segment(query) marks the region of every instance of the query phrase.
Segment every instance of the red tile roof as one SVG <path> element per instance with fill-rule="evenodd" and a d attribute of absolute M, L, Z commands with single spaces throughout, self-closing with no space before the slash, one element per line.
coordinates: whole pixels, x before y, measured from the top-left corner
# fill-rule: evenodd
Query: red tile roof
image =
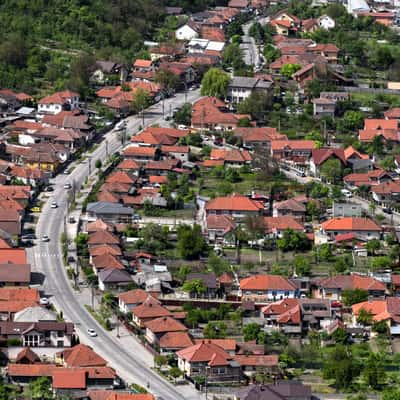
<path fill-rule="evenodd" d="M 83 344 L 79 344 L 69 349 L 66 349 L 59 355 L 63 357 L 65 364 L 69 367 L 83 367 L 106 366 L 107 362 L 100 356 L 90 347 Z"/>
<path fill-rule="evenodd" d="M 319 166 L 332 157 L 333 157 L 340 160 L 343 165 L 346 165 L 346 161 L 345 154 L 343 149 L 331 148 L 321 148 L 319 149 L 313 149 L 312 153 L 312 157 L 314 164 Z"/>
<path fill-rule="evenodd" d="M 136 289 L 125 292 L 118 294 L 118 298 L 126 304 L 141 304 L 145 302 L 148 298 L 150 295 L 145 291 L 141 289 Z"/>
<path fill-rule="evenodd" d="M 105 254 L 99 255 L 93 258 L 92 261 L 93 266 L 98 270 L 101 269 L 111 268 L 118 269 L 124 269 L 124 266 L 120 260 L 115 256 L 111 254 Z"/>
<path fill-rule="evenodd" d="M 285 278 L 281 276 L 275 275 L 269 275 L 256 275 L 245 278 L 240 281 L 240 289 L 245 291 L 250 290 L 258 290 L 262 291 L 269 290 L 275 290 L 294 291 L 295 289 L 294 285 Z"/>
<path fill-rule="evenodd" d="M 275 140 L 271 141 L 271 149 L 274 151 L 282 150 L 286 149 L 295 150 L 310 150 L 315 149 L 316 146 L 314 141 L 312 140 Z"/>
<path fill-rule="evenodd" d="M 278 363 L 279 359 L 278 355 L 235 355 L 234 360 L 239 363 L 242 367 L 250 366 L 259 367 L 278 367 Z"/>
<path fill-rule="evenodd" d="M 384 112 L 384 114 L 385 118 L 390 119 L 400 119 L 400 107 L 395 107 L 393 108 L 388 110 Z"/>
<path fill-rule="evenodd" d="M 138 146 L 129 146 L 131 147 L 127 147 L 123 152 L 124 157 L 144 156 L 154 158 L 156 153 L 156 148 L 152 147 Z"/>
<path fill-rule="evenodd" d="M 363 142 L 372 142 L 373 140 L 376 136 L 380 136 L 386 140 L 391 141 L 399 141 L 400 139 L 399 133 L 397 129 L 366 129 L 362 130 L 359 130 L 359 140 Z"/>
<path fill-rule="evenodd" d="M 73 370 L 66 368 L 57 368 L 53 370 L 52 379 L 52 387 L 55 389 L 86 389 L 86 374 L 84 370 Z"/>
<path fill-rule="evenodd" d="M 101 230 L 90 234 L 89 237 L 88 241 L 88 245 L 101 245 L 105 244 L 114 245 L 119 245 L 120 242 L 118 238 L 110 232 L 105 230 Z"/>
<path fill-rule="evenodd" d="M 119 246 L 113 245 L 97 245 L 89 248 L 89 252 L 92 257 L 100 256 L 101 255 L 108 254 L 116 256 L 121 256 L 122 252 Z"/>
<path fill-rule="evenodd" d="M 146 323 L 145 322 L 145 327 L 154 333 L 176 332 L 181 331 L 187 331 L 187 328 L 180 322 L 171 317 L 167 316 L 166 317 L 162 317 L 154 319 L 153 320 Z"/>
<path fill-rule="evenodd" d="M 0 290 L 0 301 L 22 301 L 35 302 L 39 302 L 40 296 L 39 292 L 36 288 L 16 287 L 2 287 Z"/>
<path fill-rule="evenodd" d="M 116 168 L 116 169 L 127 170 L 136 170 L 140 169 L 140 165 L 135 161 L 131 159 L 126 159 L 122 161 L 121 162 Z"/>
<path fill-rule="evenodd" d="M 250 162 L 252 161 L 252 157 L 250 153 L 246 150 L 235 150 L 217 149 L 213 148 L 211 151 L 210 156 L 211 159 L 219 160 L 223 160 L 226 162 L 230 162 L 243 163 Z"/>
<path fill-rule="evenodd" d="M 15 264 L 27 264 L 27 258 L 25 249 L 13 248 L 11 249 L 0 249 L 0 264 L 12 263 Z"/>
<path fill-rule="evenodd" d="M 396 194 L 400 194 L 400 181 L 390 181 L 375 185 L 371 188 L 372 193 L 373 192 L 379 194 L 391 194 L 389 195 Z"/>
<path fill-rule="evenodd" d="M 342 218 L 334 218 L 324 222 L 321 225 L 323 230 L 328 231 L 372 231 L 379 232 L 383 229 L 372 220 L 368 218 L 354 217 L 344 217 Z"/>
<path fill-rule="evenodd" d="M 167 316 L 171 316 L 171 312 L 159 304 L 157 300 L 149 296 L 144 303 L 136 307 L 132 310 L 132 314 L 136 316 L 137 318 L 142 319 L 151 318 L 155 318 Z"/>
<path fill-rule="evenodd" d="M 200 343 L 198 343 L 185 349 L 181 350 L 176 353 L 178 357 L 184 359 L 190 363 L 203 362 L 207 362 L 211 365 L 218 366 L 228 365 L 232 357 L 224 350 L 219 346 L 207 340 L 204 340 Z"/>
<path fill-rule="evenodd" d="M 159 344 L 160 349 L 183 349 L 193 345 L 193 343 L 190 337 L 187 332 L 181 331 L 175 332 L 168 332 L 163 335 L 160 339 Z"/>
<path fill-rule="evenodd" d="M 385 284 L 373 278 L 356 274 L 350 275 L 339 275 L 332 277 L 321 279 L 316 282 L 317 286 L 320 287 L 332 289 L 333 288 L 338 288 L 342 290 L 351 290 L 356 289 L 385 291 L 386 289 Z"/>
<path fill-rule="evenodd" d="M 353 315 L 357 317 L 361 309 L 362 309 L 372 314 L 374 322 L 378 322 L 387 320 L 395 317 L 389 312 L 387 299 L 385 300 L 379 300 L 367 301 L 355 304 L 351 307 Z"/>
<path fill-rule="evenodd" d="M 136 59 L 133 65 L 134 67 L 141 68 L 147 68 L 151 67 L 152 63 L 152 61 L 151 60 L 137 59 Z"/>
<path fill-rule="evenodd" d="M 218 346 L 224 350 L 228 352 L 232 352 L 236 350 L 237 344 L 236 340 L 234 339 L 207 339 L 207 343 L 210 343 Z M 195 344 L 197 344 L 202 343 L 205 339 L 195 339 Z"/>
<path fill-rule="evenodd" d="M 239 211 L 254 211 L 258 212 L 264 208 L 261 203 L 250 199 L 248 197 L 237 194 L 233 194 L 233 195 L 225 197 L 218 197 L 207 202 L 206 206 L 206 210 L 216 210 Z"/>
<path fill-rule="evenodd" d="M 279 217 L 264 217 L 263 222 L 264 220 L 265 229 L 267 233 L 274 233 L 278 231 L 284 231 L 290 229 L 296 231 L 304 231 L 304 226 L 297 220 L 290 216 L 281 216 Z"/>
<path fill-rule="evenodd" d="M 206 221 L 207 230 L 208 229 L 224 230 L 224 232 L 228 232 L 235 228 L 237 226 L 236 225 L 232 218 L 226 215 L 208 215 Z"/>
<path fill-rule="evenodd" d="M 107 183 L 121 183 L 132 184 L 136 181 L 134 179 L 129 176 L 126 172 L 120 171 L 118 171 L 108 176 L 106 180 Z"/>

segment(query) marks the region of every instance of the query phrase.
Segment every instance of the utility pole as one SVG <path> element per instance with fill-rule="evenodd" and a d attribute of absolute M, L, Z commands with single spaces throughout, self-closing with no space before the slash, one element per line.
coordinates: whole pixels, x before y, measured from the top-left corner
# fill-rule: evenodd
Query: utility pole
<path fill-rule="evenodd" d="M 108 157 L 108 140 L 105 141 L 106 153 L 106 157 Z"/>
<path fill-rule="evenodd" d="M 165 96 L 163 91 L 162 94 L 162 115 L 164 119 L 165 113 L 165 106 L 164 102 Z"/>
<path fill-rule="evenodd" d="M 184 83 L 185 89 L 185 103 L 187 103 L 187 87 L 186 76 L 185 79 Z"/>
<path fill-rule="evenodd" d="M 88 163 L 89 177 L 91 174 L 91 156 L 88 156 Z"/>

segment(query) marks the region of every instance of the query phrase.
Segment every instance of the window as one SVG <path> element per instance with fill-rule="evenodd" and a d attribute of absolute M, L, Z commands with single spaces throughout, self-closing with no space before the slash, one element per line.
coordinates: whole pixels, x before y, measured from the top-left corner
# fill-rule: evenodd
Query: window
<path fill-rule="evenodd" d="M 57 343 L 57 347 L 64 347 L 64 342 L 62 340 L 58 340 Z"/>
<path fill-rule="evenodd" d="M 57 337 L 62 338 L 64 337 L 64 332 L 62 331 L 58 331 L 57 333 Z"/>
<path fill-rule="evenodd" d="M 286 291 L 285 293 L 285 297 L 289 297 L 289 291 Z"/>

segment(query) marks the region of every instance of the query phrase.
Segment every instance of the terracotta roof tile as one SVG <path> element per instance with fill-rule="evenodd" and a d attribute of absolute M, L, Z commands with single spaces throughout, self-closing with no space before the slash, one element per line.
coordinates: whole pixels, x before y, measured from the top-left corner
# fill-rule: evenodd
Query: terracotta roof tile
<path fill-rule="evenodd" d="M 206 206 L 206 210 L 213 210 L 246 211 L 259 211 L 263 209 L 263 205 L 259 202 L 249 199 L 248 197 L 236 194 L 230 196 L 224 197 L 218 197 L 214 199 L 207 202 Z"/>
<path fill-rule="evenodd" d="M 187 328 L 180 322 L 171 317 L 167 316 L 166 317 L 162 317 L 154 319 L 153 320 L 146 323 L 145 322 L 145 327 L 154 333 L 176 332 L 179 331 L 187 331 Z"/>
<path fill-rule="evenodd" d="M 122 301 L 127 304 L 141 304 L 145 302 L 148 298 L 150 295 L 145 291 L 141 289 L 135 289 L 133 290 L 121 293 L 117 297 Z M 156 301 L 158 300 L 153 299 Z"/>
<path fill-rule="evenodd" d="M 0 249 L 0 264 L 10 263 L 17 264 L 27 264 L 27 258 L 25 249 L 15 248 L 11 248 L 13 249 Z"/>
<path fill-rule="evenodd" d="M 82 344 L 78 344 L 72 348 L 64 350 L 60 355 L 63 357 L 65 364 L 69 367 L 91 367 L 106 366 L 107 362 L 94 351 L 93 349 L 86 345 Z"/>
<path fill-rule="evenodd" d="M 323 230 L 328 231 L 372 231 L 379 232 L 383 229 L 372 220 L 368 218 L 354 217 L 344 217 L 342 218 L 334 218 L 324 222 L 321 225 Z"/>
<path fill-rule="evenodd" d="M 240 289 L 245 291 L 250 290 L 258 290 L 262 291 L 269 290 L 275 290 L 294 291 L 295 287 L 285 278 L 281 276 L 275 275 L 255 275 L 247 278 L 242 279 L 240 282 Z"/>
<path fill-rule="evenodd" d="M 190 337 L 187 332 L 181 331 L 175 332 L 167 332 L 160 338 L 159 345 L 161 349 L 183 349 L 193 345 L 193 343 Z"/>
<path fill-rule="evenodd" d="M 84 370 L 73 370 L 65 368 L 57 368 L 53 370 L 52 379 L 52 387 L 55 389 L 86 389 L 86 375 Z"/>
<path fill-rule="evenodd" d="M 242 367 L 244 366 L 267 367 L 278 367 L 278 355 L 235 355 L 234 360 L 238 362 Z"/>
<path fill-rule="evenodd" d="M 206 362 L 210 363 L 212 360 L 214 366 L 219 365 L 227 365 L 232 358 L 226 351 L 219 346 L 207 340 L 203 340 L 203 341 L 187 348 L 179 351 L 176 353 L 178 357 L 184 359 L 190 363 L 199 362 Z"/>
<path fill-rule="evenodd" d="M 351 290 L 356 289 L 371 290 L 386 291 L 386 287 L 385 284 L 373 278 L 356 274 L 350 275 L 338 275 L 333 277 L 322 279 L 317 281 L 317 286 L 325 288 L 339 288 L 342 290 Z"/>
<path fill-rule="evenodd" d="M 267 233 L 274 233 L 278 231 L 283 231 L 291 229 L 297 231 L 304 231 L 304 226 L 297 220 L 290 216 L 282 216 L 278 217 L 264 217 L 263 219 L 265 227 Z"/>
<path fill-rule="evenodd" d="M 91 245 L 101 245 L 105 244 L 114 245 L 119 245 L 120 241 L 119 241 L 118 237 L 117 237 L 111 233 L 103 230 L 104 231 L 97 231 L 89 235 L 88 243 L 89 247 Z"/>

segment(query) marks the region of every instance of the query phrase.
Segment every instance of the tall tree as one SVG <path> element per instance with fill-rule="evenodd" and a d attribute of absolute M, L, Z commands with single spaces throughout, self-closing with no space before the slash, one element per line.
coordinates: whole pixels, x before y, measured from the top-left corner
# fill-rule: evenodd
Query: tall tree
<path fill-rule="evenodd" d="M 202 81 L 201 94 L 204 96 L 211 96 L 219 98 L 223 98 L 226 96 L 227 90 L 230 80 L 229 75 L 223 71 L 217 68 L 211 68 L 204 76 Z"/>

